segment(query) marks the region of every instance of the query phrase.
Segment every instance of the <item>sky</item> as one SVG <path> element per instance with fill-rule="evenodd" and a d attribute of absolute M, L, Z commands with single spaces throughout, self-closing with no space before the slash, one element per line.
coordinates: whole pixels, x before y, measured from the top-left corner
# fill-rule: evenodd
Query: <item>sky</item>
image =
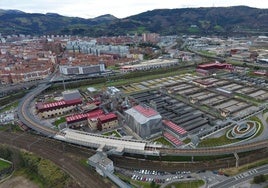
<path fill-rule="evenodd" d="M 268 8 L 268 0 L 0 0 L 0 9 L 14 9 L 23 11 L 29 13 L 57 13 L 66 16 L 78 17 L 87 18 L 93 18 L 102 15 L 107 14 L 111 14 L 119 18 L 123 18 L 143 12 L 150 10 L 156 9 L 171 8 L 169 9 L 176 8 L 203 7 L 224 7 L 242 5 L 259 8 Z"/>

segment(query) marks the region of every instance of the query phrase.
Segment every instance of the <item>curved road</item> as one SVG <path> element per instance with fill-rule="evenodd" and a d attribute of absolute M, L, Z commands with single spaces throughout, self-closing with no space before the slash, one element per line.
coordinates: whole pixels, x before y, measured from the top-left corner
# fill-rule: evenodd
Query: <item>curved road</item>
<path fill-rule="evenodd" d="M 159 149 L 162 156 L 163 155 L 171 155 L 194 156 L 204 156 L 215 155 L 230 154 L 249 151 L 268 147 L 268 140 L 260 140 L 262 141 L 257 141 L 252 143 L 248 143 L 239 145 L 222 147 L 207 148 L 185 149 L 165 149 L 163 148 Z M 19 119 L 25 124 L 31 128 L 39 132 L 44 135 L 51 137 L 53 137 L 57 132 L 57 131 L 48 127 L 44 126 L 39 122 L 35 119 L 29 111 L 30 104 L 36 96 L 46 89 L 50 87 L 50 84 L 41 84 L 25 96 L 22 100 L 19 105 L 18 112 Z"/>

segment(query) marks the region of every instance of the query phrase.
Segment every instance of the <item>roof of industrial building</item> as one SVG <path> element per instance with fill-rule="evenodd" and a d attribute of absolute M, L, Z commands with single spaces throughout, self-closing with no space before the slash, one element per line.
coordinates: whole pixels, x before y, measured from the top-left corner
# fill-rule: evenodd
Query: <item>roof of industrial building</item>
<path fill-rule="evenodd" d="M 168 120 L 163 120 L 162 122 L 168 127 L 177 133 L 180 133 L 178 134 L 183 135 L 187 133 L 187 131 L 178 125 Z"/>
<path fill-rule="evenodd" d="M 147 142 L 145 141 L 129 139 L 117 138 L 113 137 L 109 137 L 101 135 L 98 135 L 81 131 L 73 130 L 69 129 L 65 129 L 62 131 L 66 134 L 64 135 L 65 139 L 81 143 L 89 145 L 96 147 L 99 147 L 100 145 L 104 145 L 108 147 L 121 148 L 123 148 L 133 150 L 144 150 Z M 97 142 L 97 146 L 96 144 Z"/>
<path fill-rule="evenodd" d="M 150 117 L 154 116 L 158 114 L 159 113 L 154 110 L 154 109 L 147 106 L 138 105 L 133 107 L 133 108 L 141 114 L 145 116 L 146 117 Z"/>
<path fill-rule="evenodd" d="M 140 124 L 144 124 L 148 122 L 149 120 L 154 119 L 160 119 L 163 117 L 160 114 L 153 109 L 148 107 L 144 107 L 140 105 L 139 105 L 125 111 L 125 113 L 130 115 Z"/>
<path fill-rule="evenodd" d="M 104 123 L 110 121 L 118 119 L 117 118 L 117 117 L 115 113 L 107 113 L 109 114 L 104 114 L 99 116 L 98 119 L 101 123 Z"/>
<path fill-rule="evenodd" d="M 95 110 L 88 113 L 82 114 L 77 114 L 66 117 L 66 121 L 67 123 L 71 123 L 80 121 L 90 118 L 96 118 L 104 113 L 103 110 L 99 109 L 97 110 Z"/>
<path fill-rule="evenodd" d="M 74 99 L 76 100 L 71 100 L 67 101 L 63 100 L 55 102 L 46 103 L 42 103 L 42 102 L 36 104 L 36 108 L 40 111 L 44 111 L 48 110 L 61 108 L 67 106 L 76 105 L 82 103 L 82 100 L 80 99 Z"/>

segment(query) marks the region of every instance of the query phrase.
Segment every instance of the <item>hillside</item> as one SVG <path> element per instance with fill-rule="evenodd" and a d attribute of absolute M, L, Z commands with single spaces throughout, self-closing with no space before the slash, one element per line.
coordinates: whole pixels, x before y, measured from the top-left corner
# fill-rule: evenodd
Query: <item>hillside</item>
<path fill-rule="evenodd" d="M 219 34 L 223 35 L 242 34 L 268 34 L 268 9 L 260 9 L 243 6 L 236 6 L 234 7 L 193 8 L 173 9 L 160 9 L 149 11 L 122 19 L 118 19 L 111 15 L 106 15 L 91 19 L 86 19 L 74 17 L 66 17 L 56 14 L 29 14 L 19 11 L 6 11 L 0 10 L 0 33 L 10 33 L 12 32 L 30 34 L 63 34 L 99 36 L 108 35 L 106 36 L 121 35 L 148 32 L 155 32 L 163 35 L 184 34 L 195 34 L 199 35 L 208 34 Z"/>

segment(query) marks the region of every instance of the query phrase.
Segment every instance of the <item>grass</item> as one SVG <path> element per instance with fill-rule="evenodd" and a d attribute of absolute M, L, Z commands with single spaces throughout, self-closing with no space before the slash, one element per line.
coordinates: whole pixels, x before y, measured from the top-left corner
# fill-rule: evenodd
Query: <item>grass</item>
<path fill-rule="evenodd" d="M 22 176 L 29 180 L 33 182 L 37 185 L 38 185 L 39 188 L 43 188 L 45 187 L 43 182 L 42 181 L 41 177 L 35 173 L 31 172 L 31 170 L 26 168 L 22 168 L 20 169 L 15 171 L 14 174 L 16 176 Z"/>
<path fill-rule="evenodd" d="M 87 163 L 87 159 L 82 159 L 78 161 L 80 162 L 79 163 L 84 166 L 87 167 L 90 165 Z"/>
<path fill-rule="evenodd" d="M 66 118 L 65 117 L 61 117 L 54 122 L 55 126 L 57 126 L 57 128 L 59 124 L 66 122 Z"/>
<path fill-rule="evenodd" d="M 112 80 L 113 79 L 105 81 L 107 82 L 95 84 L 91 85 L 91 87 L 95 87 L 96 89 L 100 89 L 104 87 L 113 86 L 130 85 L 128 84 L 139 82 L 146 80 L 146 81 L 148 80 L 160 78 L 172 76 L 175 76 L 179 74 L 188 73 L 192 71 L 188 69 L 180 70 L 179 67 L 174 67 L 175 70 L 166 72 L 164 71 L 160 74 L 149 74 L 151 73 L 146 74 L 146 73 L 142 76 L 126 79 L 122 77 L 122 79 Z"/>
<path fill-rule="evenodd" d="M 9 111 L 17 107 L 19 103 L 19 101 L 14 101 L 16 102 L 11 102 L 13 103 L 9 104 L 2 109 L 1 108 L 0 113 L 2 113 L 6 111 Z"/>
<path fill-rule="evenodd" d="M 125 182 L 131 184 L 133 187 L 138 188 L 142 187 L 143 188 L 151 188 L 151 182 L 146 182 L 133 180 L 127 176 L 124 175 L 120 173 L 115 173 L 116 177 L 117 176 Z M 158 185 L 157 183 L 156 185 Z"/>
<path fill-rule="evenodd" d="M 237 168 L 233 167 L 234 168 L 222 169 L 222 171 L 223 173 L 229 175 L 229 176 L 233 176 L 248 170 L 249 169 L 255 168 L 261 166 L 268 164 L 268 159 L 264 159 L 251 163 L 243 165 Z"/>
<path fill-rule="evenodd" d="M 158 138 L 152 141 L 155 142 L 168 146 L 173 147 L 173 146 L 168 140 L 163 137 L 159 137 L 161 138 Z"/>
<path fill-rule="evenodd" d="M 0 171 L 10 167 L 11 165 L 11 164 L 7 162 L 0 159 Z"/>
<path fill-rule="evenodd" d="M 190 138 L 186 138 L 186 139 L 182 141 L 186 144 L 187 144 L 191 142 L 191 139 Z"/>
<path fill-rule="evenodd" d="M 221 136 L 216 138 L 208 138 L 203 140 L 199 143 L 198 147 L 207 147 L 220 146 L 229 144 L 234 143 L 242 140 L 238 139 L 235 139 L 231 140 L 227 138 L 225 134 Z"/>
<path fill-rule="evenodd" d="M 227 138 L 225 134 L 217 138 L 208 138 L 203 140 L 199 143 L 198 147 L 203 147 L 220 146 L 234 143 L 244 140 L 242 139 L 233 139 L 231 140 Z M 255 121 L 260 123 L 260 129 L 258 133 L 254 136 L 254 138 L 257 137 L 262 134 L 262 133 L 264 129 L 264 128 L 261 121 L 260 120 L 260 119 L 254 116 L 255 117 L 251 117 L 250 120 Z M 228 129 L 227 132 L 229 131 Z"/>
<path fill-rule="evenodd" d="M 112 136 L 120 138 L 121 137 L 117 131 L 112 131 L 104 133 L 101 135 L 108 136 Z"/>
<path fill-rule="evenodd" d="M 204 185 L 206 183 L 202 180 L 196 180 L 194 181 L 177 182 L 173 183 L 167 185 L 165 188 L 198 188 Z"/>

